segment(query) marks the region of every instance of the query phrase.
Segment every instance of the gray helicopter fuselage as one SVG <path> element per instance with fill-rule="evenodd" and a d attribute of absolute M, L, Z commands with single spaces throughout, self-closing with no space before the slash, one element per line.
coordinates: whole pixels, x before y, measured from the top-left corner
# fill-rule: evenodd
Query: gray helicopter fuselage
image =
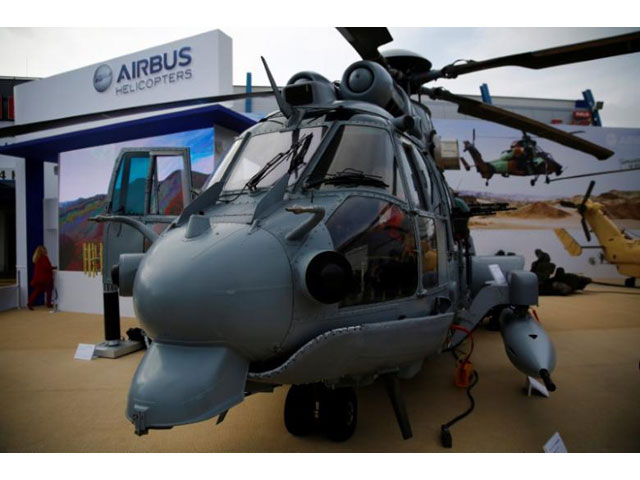
<path fill-rule="evenodd" d="M 430 152 L 432 125 L 420 107 L 410 108 L 412 120 L 399 120 L 377 106 L 366 102 L 336 100 L 327 105 L 308 105 L 291 116 L 273 114 L 239 136 L 202 192 L 152 244 L 147 253 L 120 257 L 121 293 L 131 292 L 137 317 L 154 343 L 136 371 L 130 390 L 127 415 L 139 432 L 202 420 L 223 413 L 250 393 L 285 384 L 365 385 L 388 373 L 409 379 L 421 369 L 423 360 L 451 345 L 450 328 L 455 319 L 470 331 L 489 310 L 499 305 L 529 305 L 537 302 L 537 284 L 524 272 L 513 272 L 520 286 L 500 285 L 484 287 L 490 262 L 503 266 L 505 275 L 524 266 L 522 261 L 492 257 L 468 275 L 460 243 L 455 241 L 452 223 L 454 199 Z M 539 364 L 548 365 L 547 357 L 540 362 L 534 346 L 515 340 Z M 472 292 L 467 277 L 476 278 L 479 285 Z M 523 319 L 521 311 L 512 317 Z"/>
<path fill-rule="evenodd" d="M 224 199 L 238 195 L 234 190 L 223 193 L 215 204 L 201 210 L 198 215 L 207 225 L 201 233 L 192 236 L 187 234 L 190 224 L 168 229 L 150 249 L 141 263 L 133 292 L 136 311 L 146 332 L 156 341 L 189 344 L 229 344 L 252 361 L 266 361 L 275 355 L 289 353 L 319 334 L 331 329 L 418 316 L 432 311 L 435 298 L 441 296 L 450 297 L 450 279 L 446 255 L 438 255 L 438 279 L 428 291 L 417 283 L 421 274 L 416 261 L 414 292 L 400 294 L 385 301 L 380 298 L 346 307 L 339 303 L 323 304 L 306 294 L 301 271 L 310 253 L 335 250 L 331 235 L 324 220 L 299 240 L 288 240 L 287 235 L 305 220 L 305 216 L 289 212 L 287 208 L 299 205 L 322 207 L 325 221 L 350 198 L 386 203 L 411 216 L 418 211 L 408 201 L 378 188 L 359 185 L 317 189 L 303 189 L 303 181 L 313 169 L 337 129 L 346 125 L 379 129 L 388 135 L 394 148 L 400 139 L 391 127 L 389 115 L 374 106 L 352 102 L 359 112 L 368 108 L 376 113 L 353 113 L 349 120 L 328 122 L 321 120 L 303 121 L 299 127 L 302 135 L 309 128 L 326 130 L 324 137 L 298 179 L 290 179 L 288 190 L 269 207 L 272 211 L 260 218 L 256 218 L 256 210 L 264 203 L 269 203 L 268 188 L 259 188 L 254 192 L 245 192 L 226 204 Z M 293 130 L 281 124 L 282 117 L 272 117 L 247 132 L 237 141 L 241 144 L 258 135 L 288 133 Z M 438 243 L 446 246 L 449 226 L 443 216 L 426 211 L 425 215 L 437 225 Z M 406 173 L 400 170 L 402 182 L 406 181 Z M 228 171 L 219 173 L 229 174 L 234 168 L 230 163 Z M 410 188 L 403 184 L 403 192 Z"/>

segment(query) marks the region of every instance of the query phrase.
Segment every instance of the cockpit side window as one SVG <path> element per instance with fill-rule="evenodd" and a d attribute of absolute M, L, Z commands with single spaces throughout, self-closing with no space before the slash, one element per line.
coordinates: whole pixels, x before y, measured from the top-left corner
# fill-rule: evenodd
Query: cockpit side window
<path fill-rule="evenodd" d="M 406 199 L 401 176 L 390 135 L 385 129 L 368 126 L 347 124 L 339 127 L 329 143 L 315 169 L 305 183 L 324 189 L 358 185 L 384 189 L 389 193 L 401 199 Z M 368 178 L 359 183 L 354 177 L 358 175 Z M 352 183 L 345 179 L 346 175 L 351 175 Z M 328 179 L 333 180 L 323 182 Z"/>
<path fill-rule="evenodd" d="M 216 168 L 214 173 L 209 179 L 206 184 L 203 190 L 208 188 L 222 179 L 224 175 L 236 154 L 242 143 L 244 139 L 236 139 L 224 155 Z"/>
<path fill-rule="evenodd" d="M 414 206 L 423 210 L 427 210 L 427 202 L 417 166 L 417 159 L 411 145 L 403 142 L 402 147 L 400 150 L 400 155 L 405 171 L 408 176 L 408 182 L 409 192 Z"/>
<path fill-rule="evenodd" d="M 414 160 L 414 164 L 417 169 L 416 175 L 418 176 L 423 187 L 424 198 L 427 202 L 426 208 L 432 206 L 432 192 L 433 186 L 431 177 L 426 165 L 426 161 L 422 153 L 417 149 L 415 145 L 411 145 L 412 156 Z"/>
<path fill-rule="evenodd" d="M 350 293 L 340 302 L 339 307 L 344 307 L 389 301 L 410 296 L 416 293 L 418 281 L 418 259 L 415 233 L 411 216 L 400 206 L 386 201 L 368 197 L 354 196 L 344 201 L 327 221 L 326 226 L 330 234 L 336 251 L 344 255 L 351 265 L 353 272 L 353 283 Z"/>

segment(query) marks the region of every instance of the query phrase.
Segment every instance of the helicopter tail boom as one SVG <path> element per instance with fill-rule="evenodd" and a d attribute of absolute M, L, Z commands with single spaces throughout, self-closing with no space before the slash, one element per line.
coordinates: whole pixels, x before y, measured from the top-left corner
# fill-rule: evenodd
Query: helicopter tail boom
<path fill-rule="evenodd" d="M 469 152 L 472 158 L 477 170 L 481 177 L 488 180 L 492 177 L 495 172 L 495 167 L 489 163 L 487 163 L 484 161 L 480 152 L 475 146 L 472 142 L 465 141 L 464 144 L 465 145 L 464 150 Z M 468 170 L 466 162 L 463 161 L 467 170 Z"/>

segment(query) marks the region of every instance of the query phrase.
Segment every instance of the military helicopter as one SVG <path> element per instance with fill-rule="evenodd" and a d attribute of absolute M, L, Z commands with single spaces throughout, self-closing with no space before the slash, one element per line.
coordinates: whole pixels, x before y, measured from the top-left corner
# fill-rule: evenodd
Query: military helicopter
<path fill-rule="evenodd" d="M 486 180 L 485 185 L 487 185 L 494 174 L 499 174 L 504 177 L 515 176 L 535 176 L 530 181 L 531 186 L 535 185 L 540 175 L 545 175 L 545 183 L 550 183 L 549 175 L 554 174 L 560 176 L 563 170 L 562 166 L 553 159 L 552 155 L 538 147 L 536 141 L 524 131 L 521 138 L 513 142 L 508 150 L 503 151 L 500 158 L 488 162 L 484 161 L 481 154 L 475 145 L 475 128 L 472 142 L 464 140 L 464 151 L 469 152 L 479 174 Z M 471 168 L 464 158 L 460 157 L 461 163 L 468 172 Z"/>
<path fill-rule="evenodd" d="M 358 418 L 356 388 L 383 378 L 403 437 L 411 438 L 412 430 L 399 387 L 399 380 L 413 378 L 421 369 L 425 359 L 460 345 L 488 312 L 501 307 L 500 324 L 507 356 L 519 371 L 542 380 L 550 391 L 556 389 L 551 377 L 555 364 L 555 351 L 549 336 L 528 311 L 538 302 L 537 277 L 524 270 L 523 256 L 477 256 L 467 226 L 468 217 L 491 210 L 467 205 L 453 196 L 441 170 L 437 137 L 428 109 L 411 96 L 426 96 L 455 103 L 461 113 L 523 130 L 605 159 L 611 151 L 537 121 L 424 84 L 434 80 L 507 65 L 541 68 L 640 51 L 640 33 L 489 60 L 450 65 L 435 71 L 427 59 L 403 49 L 382 53 L 377 49 L 393 40 L 386 28 L 337 28 L 363 59 L 346 68 L 340 83 L 313 72 L 299 72 L 280 90 L 263 60 L 279 109 L 239 136 L 201 192 L 159 235 L 142 220 L 116 212 L 101 220 L 122 224 L 122 231 L 134 231 L 150 244 L 146 252 L 121 254 L 110 275 L 121 296 L 132 296 L 138 319 L 152 342 L 135 373 L 129 392 L 126 414 L 138 435 L 217 417 L 221 422 L 229 410 L 250 395 L 290 384 L 284 407 L 285 426 L 292 435 L 307 435 L 319 424 L 328 438 L 339 441 L 353 436 Z M 0 129 L 0 137 L 144 111 L 243 98 L 239 95 L 203 98 Z M 126 186 L 126 157 L 120 184 L 114 171 L 113 185 Z"/>
<path fill-rule="evenodd" d="M 589 199 L 596 181 L 591 181 L 581 203 L 577 205 L 568 201 L 562 201 L 560 205 L 577 209 L 581 217 L 581 224 L 587 241 L 591 241 L 591 236 L 587 222 L 597 237 L 600 245 L 596 247 L 588 247 L 580 246 L 576 240 L 564 229 L 555 229 L 554 232 L 570 255 L 575 256 L 581 255 L 583 248 L 598 248 L 602 249 L 606 260 L 615 266 L 619 273 L 628 277 L 625 281 L 625 286 L 634 287 L 637 278 L 640 278 L 640 239 L 632 239 L 617 227 L 613 221 L 608 217 L 602 204 Z"/>

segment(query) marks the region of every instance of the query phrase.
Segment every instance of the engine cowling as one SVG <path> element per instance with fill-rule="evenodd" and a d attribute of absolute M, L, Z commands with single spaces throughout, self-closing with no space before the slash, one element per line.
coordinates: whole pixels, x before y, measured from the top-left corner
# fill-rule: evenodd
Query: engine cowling
<path fill-rule="evenodd" d="M 409 99 L 405 92 L 399 88 L 387 70 L 377 63 L 364 60 L 356 62 L 347 68 L 343 75 L 340 85 L 340 93 L 343 99 L 361 101 L 373 103 L 383 108 L 395 117 L 412 113 Z"/>

